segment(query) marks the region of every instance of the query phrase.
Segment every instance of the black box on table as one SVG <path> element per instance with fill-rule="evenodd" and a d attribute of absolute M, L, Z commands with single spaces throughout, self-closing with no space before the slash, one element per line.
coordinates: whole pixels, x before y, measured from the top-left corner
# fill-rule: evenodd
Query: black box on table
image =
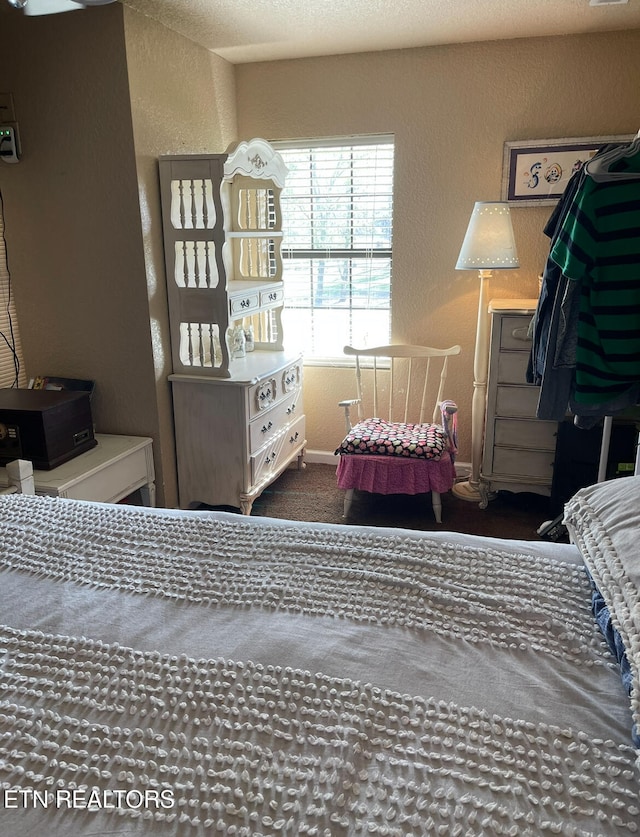
<path fill-rule="evenodd" d="M 90 396 L 88 392 L 9 388 L 0 390 L 0 466 L 17 458 L 32 461 L 34 469 L 49 470 L 96 446 L 90 402 Z"/>

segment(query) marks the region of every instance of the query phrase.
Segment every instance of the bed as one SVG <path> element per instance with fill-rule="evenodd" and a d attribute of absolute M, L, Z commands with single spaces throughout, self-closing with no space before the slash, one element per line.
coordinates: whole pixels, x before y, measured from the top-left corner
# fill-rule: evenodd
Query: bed
<path fill-rule="evenodd" d="M 0 669 L 0 834 L 15 837 L 81 837 L 163 835 L 509 835 L 629 835 L 640 826 L 638 743 L 640 642 L 639 562 L 635 545 L 640 528 L 640 477 L 630 477 L 583 490 L 566 510 L 573 544 L 500 540 L 454 534 L 293 522 L 215 512 L 168 511 L 21 495 L 0 497 L 1 664 Z M 623 648 L 626 682 L 617 654 Z"/>

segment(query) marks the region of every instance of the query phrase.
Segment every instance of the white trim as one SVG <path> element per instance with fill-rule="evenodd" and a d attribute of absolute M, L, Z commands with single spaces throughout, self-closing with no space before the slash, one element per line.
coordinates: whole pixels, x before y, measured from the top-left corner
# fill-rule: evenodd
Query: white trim
<path fill-rule="evenodd" d="M 338 456 L 331 451 L 313 450 L 306 449 L 304 458 L 305 462 L 312 464 L 318 464 L 335 465 L 337 469 L 338 461 Z"/>
<path fill-rule="evenodd" d="M 455 464 L 456 477 L 456 481 L 462 481 L 467 480 L 471 472 L 471 462 L 464 462 L 456 461 Z"/>
<path fill-rule="evenodd" d="M 323 358 L 319 357 L 307 357 L 303 356 L 303 365 L 306 367 L 313 367 L 334 368 L 355 369 L 355 359 L 347 358 L 343 359 L 341 358 L 327 357 Z M 388 369 L 390 366 L 390 359 L 381 359 L 376 365 L 378 369 Z M 366 358 L 360 362 L 361 368 L 374 368 L 374 363 Z"/>
<path fill-rule="evenodd" d="M 373 134 L 371 135 L 352 135 L 320 138 L 316 137 L 308 138 L 271 140 L 270 143 L 275 149 L 282 148 L 290 149 L 293 148 L 302 148 L 339 147 L 347 145 L 371 145 L 395 143 L 395 134 Z"/>

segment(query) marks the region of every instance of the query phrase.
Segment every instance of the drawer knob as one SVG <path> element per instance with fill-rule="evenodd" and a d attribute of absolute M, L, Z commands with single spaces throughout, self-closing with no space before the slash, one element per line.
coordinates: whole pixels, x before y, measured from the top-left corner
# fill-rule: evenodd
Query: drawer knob
<path fill-rule="evenodd" d="M 528 330 L 528 326 L 521 326 L 523 327 L 514 328 L 512 331 L 512 337 L 516 340 L 525 342 L 529 341 Z"/>
<path fill-rule="evenodd" d="M 294 404 L 288 408 L 286 412 L 287 412 L 287 415 L 291 415 L 294 411 L 295 413 L 296 405 Z"/>
<path fill-rule="evenodd" d="M 261 430 L 262 433 L 265 433 L 272 428 L 273 425 L 271 421 L 269 421 L 267 425 L 263 425 L 263 426 Z"/>
<path fill-rule="evenodd" d="M 290 437 L 290 443 L 292 444 L 296 442 L 299 436 L 299 432 L 295 432 L 295 434 L 294 435 Z"/>

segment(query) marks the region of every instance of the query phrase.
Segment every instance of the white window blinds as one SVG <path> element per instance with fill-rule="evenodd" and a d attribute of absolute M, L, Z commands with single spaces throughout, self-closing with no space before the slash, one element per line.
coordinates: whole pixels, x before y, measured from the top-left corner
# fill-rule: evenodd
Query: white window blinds
<path fill-rule="evenodd" d="M 274 143 L 289 169 L 281 199 L 283 219 L 283 249 L 285 296 L 284 326 L 286 342 L 302 348 L 307 358 L 326 359 L 343 358 L 343 346 L 347 344 L 362 346 L 386 343 L 390 335 L 393 205 L 393 172 L 394 146 L 392 136 L 377 136 L 340 140 L 306 141 Z"/>

